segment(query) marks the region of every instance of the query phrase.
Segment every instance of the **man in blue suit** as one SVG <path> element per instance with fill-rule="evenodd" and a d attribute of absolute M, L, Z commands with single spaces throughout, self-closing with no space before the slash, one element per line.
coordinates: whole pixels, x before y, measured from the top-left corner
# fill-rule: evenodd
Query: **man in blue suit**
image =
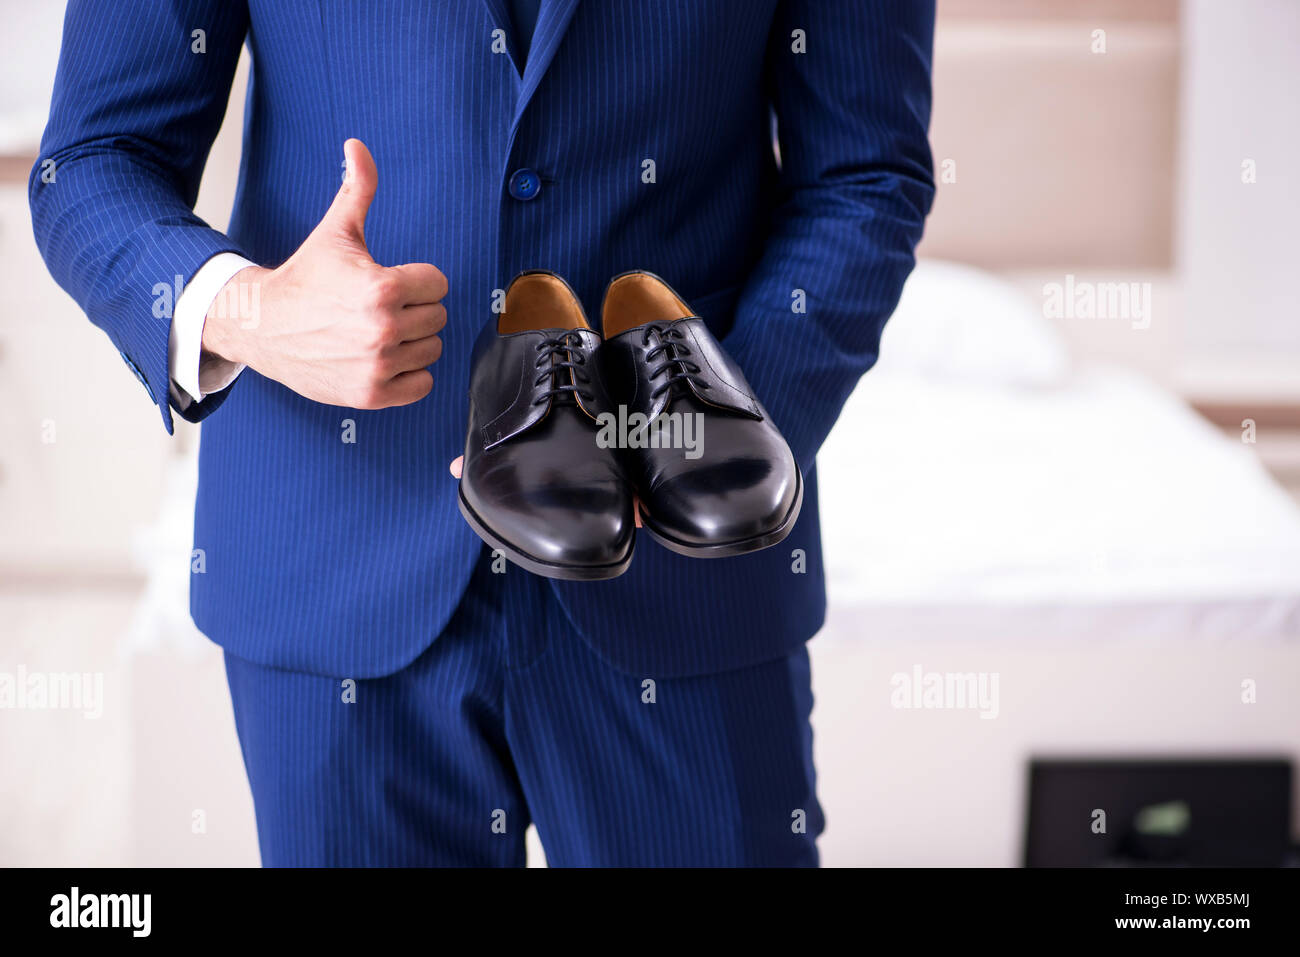
<path fill-rule="evenodd" d="M 813 781 L 807 642 L 825 615 L 814 457 L 854 385 L 875 360 L 881 329 L 896 303 L 934 193 L 927 135 L 933 3 L 914 0 L 71 0 L 48 129 L 29 189 L 35 232 L 50 271 L 112 340 L 171 430 L 173 413 L 203 424 L 194 547 L 205 555 L 192 578 L 191 609 L 198 627 L 222 646 L 266 864 L 521 864 L 526 824 L 535 821 L 551 864 L 815 864 L 822 819 Z M 781 547 L 709 562 L 679 557 L 643 537 L 629 573 L 606 583 L 549 582 L 494 559 L 460 518 L 447 466 L 464 444 L 470 347 L 514 273 L 536 266 L 564 275 L 593 312 L 607 278 L 634 267 L 664 275 L 717 333 L 786 437 L 808 480 L 803 516 Z M 192 214 L 199 183 L 245 41 L 252 58 L 238 194 L 228 235 Z"/>

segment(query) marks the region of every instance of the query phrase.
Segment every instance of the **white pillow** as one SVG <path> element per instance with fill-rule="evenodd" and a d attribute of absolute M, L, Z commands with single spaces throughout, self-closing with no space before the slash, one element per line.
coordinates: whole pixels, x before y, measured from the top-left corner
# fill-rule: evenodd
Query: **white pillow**
<path fill-rule="evenodd" d="M 1060 383 L 1069 373 L 1068 347 L 1042 311 L 1042 305 L 1010 282 L 976 267 L 936 260 L 921 260 L 905 285 L 898 308 L 885 326 L 877 369 L 886 372 L 903 372 L 947 381 L 978 382 L 993 385 L 1040 386 Z"/>

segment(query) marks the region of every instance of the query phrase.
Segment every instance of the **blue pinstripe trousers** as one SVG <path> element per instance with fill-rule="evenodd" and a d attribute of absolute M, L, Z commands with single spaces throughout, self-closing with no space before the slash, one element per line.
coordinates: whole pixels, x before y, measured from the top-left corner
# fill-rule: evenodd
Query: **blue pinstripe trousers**
<path fill-rule="evenodd" d="M 254 798 L 262 859 L 265 866 L 522 866 L 526 826 L 535 821 L 550 864 L 557 866 L 678 866 L 817 865 L 816 837 L 823 828 L 812 759 L 810 670 L 806 649 L 758 665 L 701 677 L 664 679 L 620 672 L 599 658 L 577 634 L 548 583 L 511 566 L 496 575 L 486 550 L 447 628 L 416 661 L 393 675 L 352 682 L 259 666 L 227 653 L 226 664 L 237 726 Z"/>

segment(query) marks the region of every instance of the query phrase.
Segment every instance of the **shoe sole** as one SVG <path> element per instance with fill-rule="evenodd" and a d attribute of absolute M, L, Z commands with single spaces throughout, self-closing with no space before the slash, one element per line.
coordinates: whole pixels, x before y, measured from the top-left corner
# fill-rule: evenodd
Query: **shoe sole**
<path fill-rule="evenodd" d="M 530 555 L 496 535 L 473 510 L 458 487 L 458 500 L 461 513 L 474 532 L 491 547 L 501 551 L 511 562 L 532 573 L 548 578 L 575 581 L 595 581 L 613 579 L 623 574 L 630 565 L 635 541 L 635 531 L 629 543 L 626 555 L 616 563 L 604 565 L 575 565 L 547 562 Z"/>
<path fill-rule="evenodd" d="M 683 542 L 656 528 L 653 522 L 645 512 L 641 512 L 642 526 L 657 542 L 675 553 L 695 558 L 716 558 L 731 557 L 761 550 L 778 544 L 786 538 L 796 522 L 801 511 L 804 489 L 801 472 L 796 465 L 797 492 L 796 499 L 787 515 L 776 529 L 750 538 L 729 542 L 702 545 Z"/>

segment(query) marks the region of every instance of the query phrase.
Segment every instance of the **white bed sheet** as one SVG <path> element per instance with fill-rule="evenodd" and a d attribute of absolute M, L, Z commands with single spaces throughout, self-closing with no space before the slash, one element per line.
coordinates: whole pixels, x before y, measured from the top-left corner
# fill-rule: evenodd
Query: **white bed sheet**
<path fill-rule="evenodd" d="M 864 377 L 817 460 L 829 589 L 834 609 L 932 609 L 940 605 L 991 614 L 1004 630 L 1020 630 L 1006 616 L 1019 608 L 1028 632 L 1036 615 L 1086 628 L 1087 614 L 1101 613 L 1107 622 L 1126 608 L 1146 620 L 1171 623 L 1157 630 L 1185 630 L 1186 619 L 1203 620 L 1213 605 L 1239 623 L 1294 630 L 1300 602 L 1300 510 L 1266 473 L 1248 447 L 1227 438 L 1170 395 L 1137 375 L 1109 368 L 1088 369 L 1046 387 L 948 382 L 883 367 Z M 943 630 L 951 626 L 937 617 L 930 623 Z"/>

